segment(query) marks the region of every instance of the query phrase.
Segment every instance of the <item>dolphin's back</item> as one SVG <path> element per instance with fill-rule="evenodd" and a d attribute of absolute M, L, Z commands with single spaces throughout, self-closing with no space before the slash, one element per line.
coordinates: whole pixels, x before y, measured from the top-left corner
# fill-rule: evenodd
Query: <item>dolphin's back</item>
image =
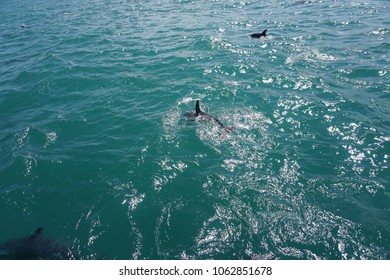
<path fill-rule="evenodd" d="M 263 36 L 263 37 L 267 37 L 266 36 L 267 29 L 262 32 L 260 33 L 254 33 L 250 35 L 251 37 L 255 38 L 259 38 Z"/>
<path fill-rule="evenodd" d="M 74 259 L 73 255 L 69 248 L 60 243 L 45 237 L 42 234 L 43 227 L 40 227 L 31 235 L 27 237 L 12 240 L 7 242 L 0 245 L 0 259 L 19 260 L 31 260 L 44 259 L 42 260 Z"/>
<path fill-rule="evenodd" d="M 185 113 L 187 120 L 195 120 L 199 118 L 200 119 L 208 120 L 212 121 L 216 123 L 227 132 L 230 132 L 234 129 L 230 127 L 225 127 L 223 123 L 219 120 L 213 116 L 209 114 L 202 111 L 201 111 L 199 103 L 199 100 L 196 100 L 195 108 L 195 112 L 189 112 Z"/>

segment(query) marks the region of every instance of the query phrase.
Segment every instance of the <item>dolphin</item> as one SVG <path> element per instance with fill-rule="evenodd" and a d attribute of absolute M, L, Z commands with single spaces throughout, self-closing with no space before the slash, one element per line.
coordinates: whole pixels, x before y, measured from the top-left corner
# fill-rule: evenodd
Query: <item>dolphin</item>
<path fill-rule="evenodd" d="M 0 245 L 0 259 L 17 260 L 65 260 L 76 259 L 70 249 L 62 244 L 42 236 L 43 227 L 38 227 L 32 235 L 23 238 L 11 240 Z"/>
<path fill-rule="evenodd" d="M 264 38 L 266 35 L 267 29 L 265 30 L 261 33 L 254 33 L 250 35 L 252 38 L 259 38 L 263 36 Z"/>
<path fill-rule="evenodd" d="M 228 132 L 232 131 L 234 129 L 230 127 L 225 127 L 223 123 L 219 120 L 211 115 L 202 111 L 200 108 L 199 104 L 199 100 L 197 100 L 195 106 L 195 112 L 188 112 L 184 115 L 190 120 L 195 120 L 199 119 L 204 120 L 208 120 L 213 122 L 217 124 L 223 129 Z"/>

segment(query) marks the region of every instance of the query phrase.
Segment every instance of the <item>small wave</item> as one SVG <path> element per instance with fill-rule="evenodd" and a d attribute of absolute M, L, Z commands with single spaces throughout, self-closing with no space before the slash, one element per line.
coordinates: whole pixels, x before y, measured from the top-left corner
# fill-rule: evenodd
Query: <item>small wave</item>
<path fill-rule="evenodd" d="M 373 35 L 386 36 L 390 34 L 390 29 L 384 28 L 380 27 L 382 28 L 377 28 L 367 33 L 369 35 Z"/>
<path fill-rule="evenodd" d="M 323 53 L 322 53 L 318 50 L 314 49 L 310 49 L 310 50 L 291 55 L 285 59 L 285 64 L 292 64 L 296 63 L 300 61 L 312 62 L 325 61 L 337 61 L 338 59 L 337 57 Z"/>
<path fill-rule="evenodd" d="M 212 49 L 224 49 L 232 53 L 241 55 L 248 56 L 250 55 L 250 52 L 246 50 L 240 48 L 240 47 L 221 38 L 216 37 L 212 36 L 210 38 Z"/>

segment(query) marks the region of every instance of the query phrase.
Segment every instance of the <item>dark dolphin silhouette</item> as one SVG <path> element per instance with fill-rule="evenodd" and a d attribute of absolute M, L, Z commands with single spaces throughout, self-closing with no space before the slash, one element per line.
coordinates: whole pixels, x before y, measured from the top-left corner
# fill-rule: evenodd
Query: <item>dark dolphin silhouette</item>
<path fill-rule="evenodd" d="M 13 240 L 0 244 L 0 259 L 17 260 L 66 260 L 75 259 L 74 255 L 69 248 L 60 243 L 47 238 L 42 235 L 43 227 L 39 227 L 31 236 Z"/>
<path fill-rule="evenodd" d="M 254 38 L 266 37 L 266 35 L 267 29 L 262 32 L 260 33 L 254 33 L 250 35 L 253 39 Z"/>
<path fill-rule="evenodd" d="M 219 120 L 211 115 L 202 111 L 200 108 L 199 104 L 199 100 L 197 100 L 195 106 L 195 112 L 187 112 L 185 115 L 188 120 L 198 120 L 196 119 L 204 120 L 208 120 L 212 121 L 217 124 L 223 129 L 228 132 L 230 132 L 234 129 L 231 127 L 225 127 L 223 123 Z"/>

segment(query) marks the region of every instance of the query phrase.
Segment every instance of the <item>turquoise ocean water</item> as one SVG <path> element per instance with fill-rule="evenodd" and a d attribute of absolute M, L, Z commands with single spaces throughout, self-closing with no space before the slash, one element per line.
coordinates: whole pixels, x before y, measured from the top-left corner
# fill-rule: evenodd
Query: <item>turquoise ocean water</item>
<path fill-rule="evenodd" d="M 45 228 L 43 234 L 68 245 L 77 256 L 84 259 L 384 259 L 390 259 L 390 4 L 388 0 L 257 1 L 91 0 L 87 1 L 3 0 L 0 4 L 0 243 L 32 233 L 39 225 Z M 202 109 L 236 129 L 227 134 L 211 122 L 186 120 L 183 115 L 193 109 L 198 98 Z M 267 38 L 251 39 L 248 34 L 268 30 Z"/>

